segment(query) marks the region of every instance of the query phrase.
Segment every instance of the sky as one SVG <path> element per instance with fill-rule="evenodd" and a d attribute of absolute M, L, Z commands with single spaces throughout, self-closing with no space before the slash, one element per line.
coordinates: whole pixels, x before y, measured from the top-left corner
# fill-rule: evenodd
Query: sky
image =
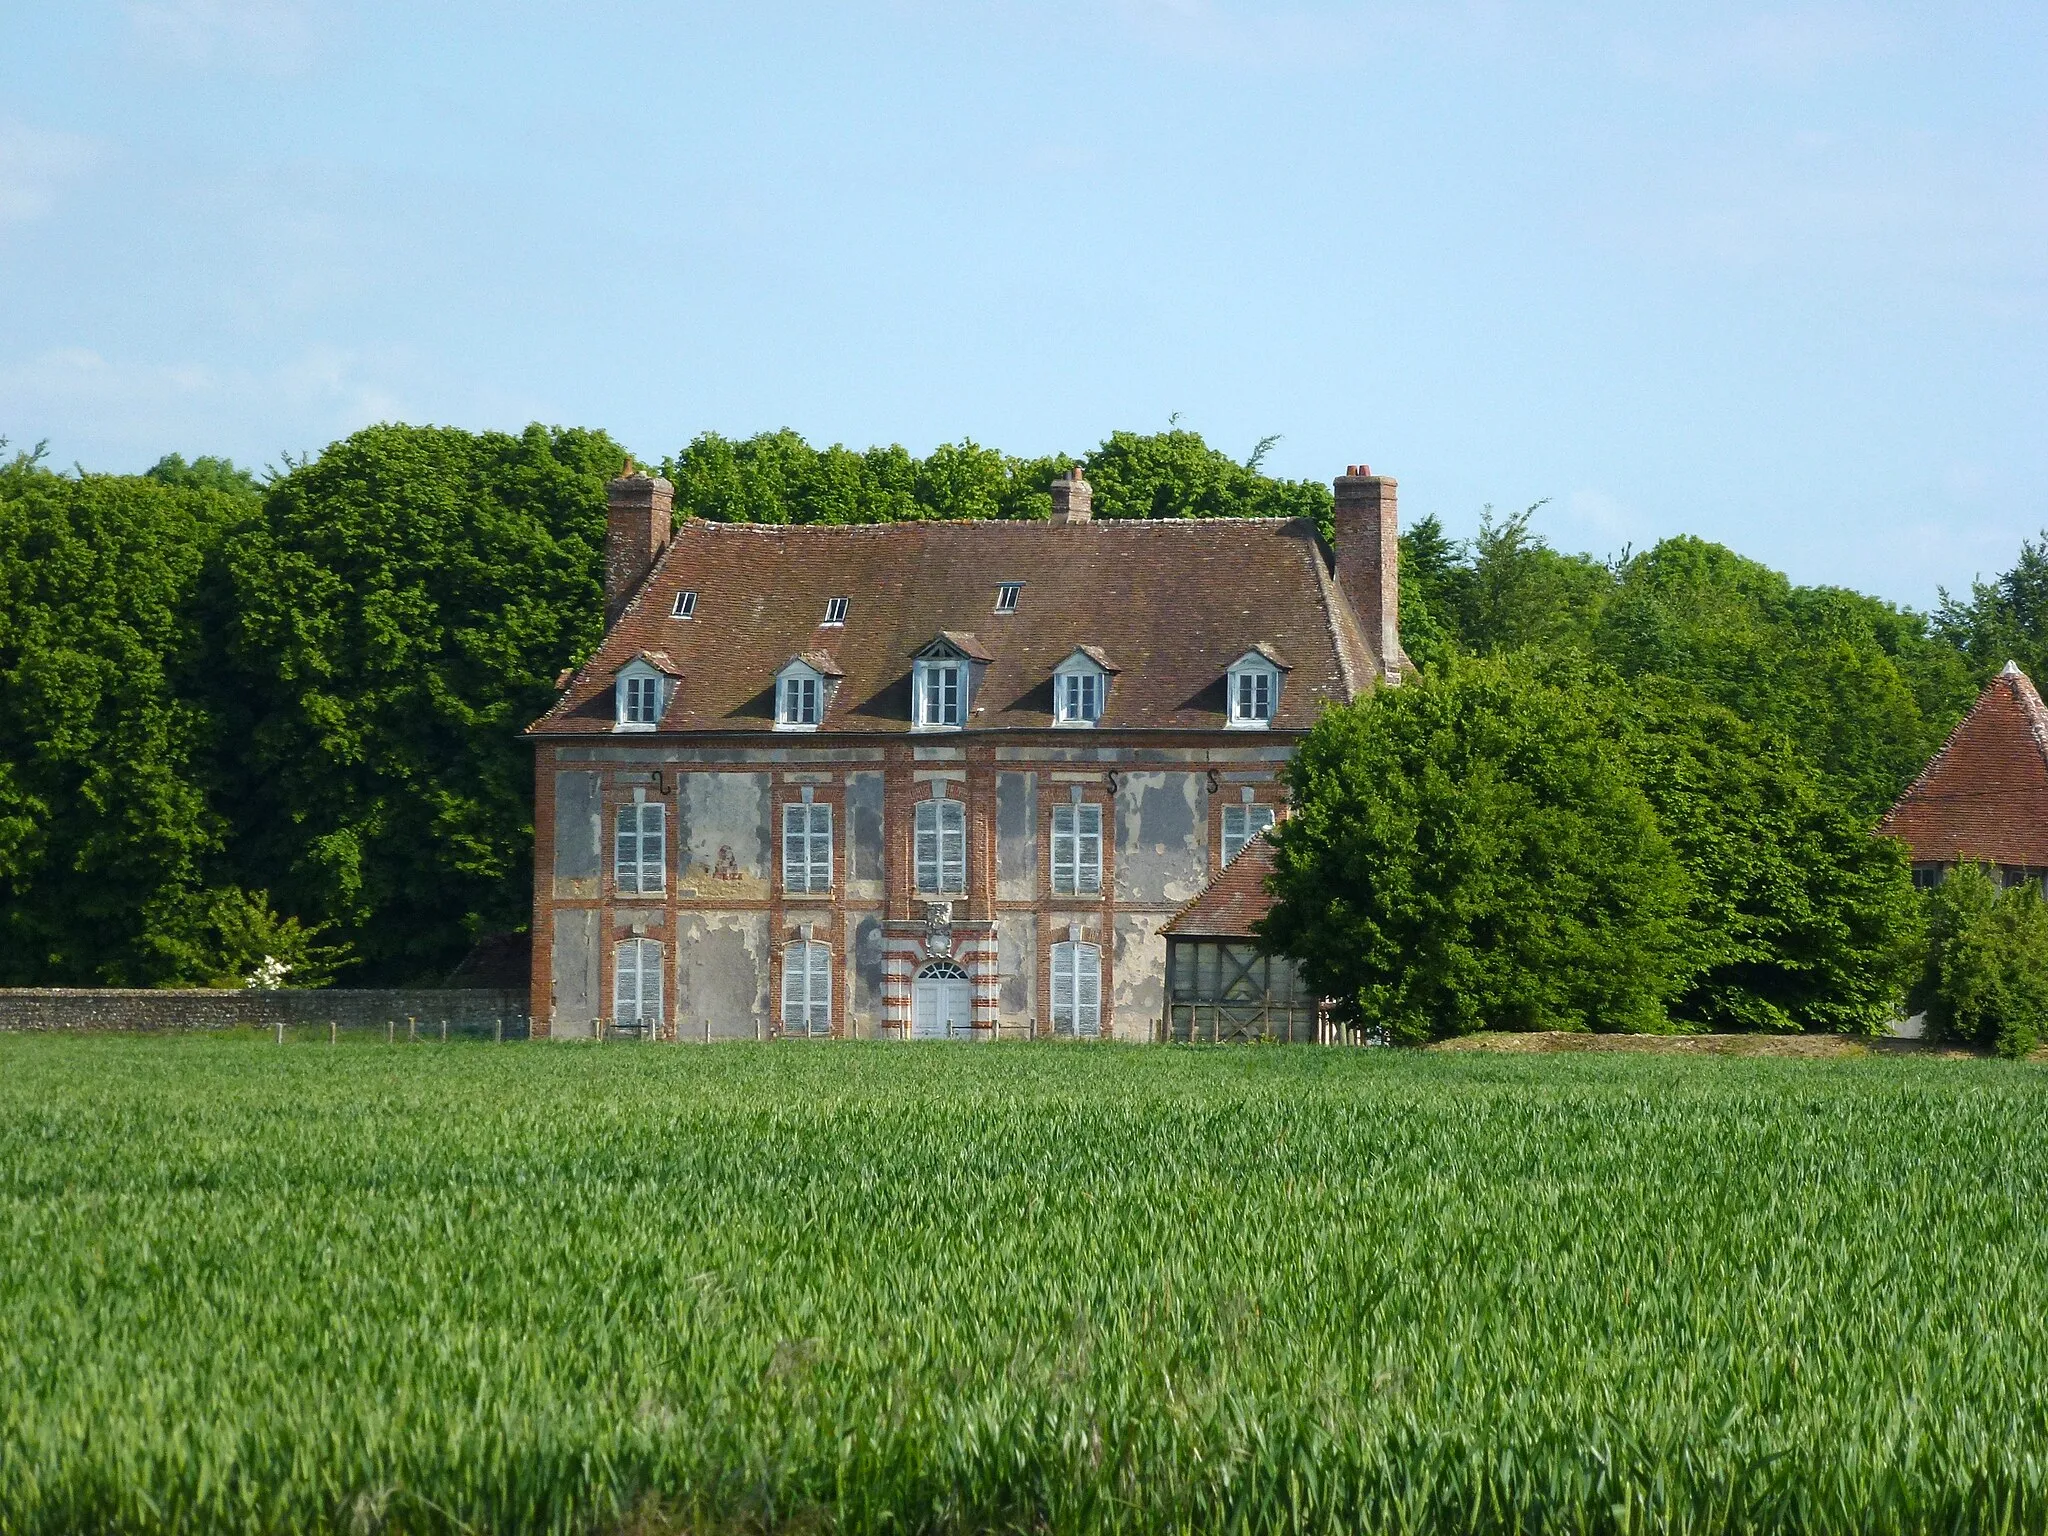
<path fill-rule="evenodd" d="M 1434 512 L 1454 535 L 1541 500 L 1534 526 L 1559 547 L 1609 556 L 1682 532 L 1719 540 L 1806 583 L 1843 583 L 1921 608 L 2005 567 L 2048 518 L 2048 5 L 1942 4 L 1240 4 L 1230 0 L 953 0 L 735 5 L 293 0 L 0 0 L 0 435 L 93 470 L 138 471 L 169 451 L 274 465 L 380 419 L 514 430 L 531 421 L 605 428 L 647 460 L 710 430 L 737 436 L 788 425 L 818 444 L 978 442 L 1016 453 L 1084 452 L 1114 430 L 1188 426 L 1239 459 L 1272 433 L 1271 472 L 1324 480 L 1361 461 L 1398 479 L 1404 520 Z"/>

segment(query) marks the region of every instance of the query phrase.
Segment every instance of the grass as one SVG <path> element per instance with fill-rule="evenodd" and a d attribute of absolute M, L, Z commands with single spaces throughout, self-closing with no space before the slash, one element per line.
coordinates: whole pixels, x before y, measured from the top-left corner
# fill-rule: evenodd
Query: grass
<path fill-rule="evenodd" d="M 669 1529 L 2028 1531 L 2048 1526 L 2048 1075 L 2035 1066 L 1880 1057 L 1840 1060 L 1028 1046 L 320 1047 L 221 1041 L 0 1038 L 0 1532 Z"/>

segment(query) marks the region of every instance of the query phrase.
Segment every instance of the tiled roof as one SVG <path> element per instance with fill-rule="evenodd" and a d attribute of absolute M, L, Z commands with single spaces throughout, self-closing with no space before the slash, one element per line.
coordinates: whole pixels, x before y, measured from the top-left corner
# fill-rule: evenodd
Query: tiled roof
<path fill-rule="evenodd" d="M 1203 891 L 1174 917 L 1162 931 L 1167 935 L 1208 937 L 1252 938 L 1252 924 L 1266 915 L 1273 902 L 1263 883 L 1274 870 L 1276 849 L 1263 832 L 1245 845 L 1236 858 L 1215 875 Z"/>
<path fill-rule="evenodd" d="M 2031 681 L 2012 662 L 1989 683 L 1938 754 L 1881 821 L 1879 831 L 1905 840 L 1916 863 L 1950 863 L 1967 858 L 2029 869 L 2048 869 L 2048 711 Z"/>
<path fill-rule="evenodd" d="M 659 728 L 667 732 L 772 730 L 774 674 L 790 657 L 827 649 L 842 672 L 823 730 L 909 732 L 911 658 L 943 635 L 965 653 L 988 658 L 974 684 L 969 728 L 1051 728 L 1053 669 L 1082 646 L 1117 661 L 1102 728 L 1217 729 L 1226 725 L 1226 670 L 1255 646 L 1290 662 L 1274 726 L 1307 729 L 1325 701 L 1346 701 L 1368 687 L 1380 668 L 1335 580 L 1330 551 L 1308 519 L 1107 520 L 1061 526 L 1044 522 L 921 522 L 858 526 L 729 524 L 683 519 L 653 573 L 535 731 L 545 735 L 610 732 L 613 724 L 612 678 L 621 664 L 644 651 L 664 651 L 681 676 Z M 1025 584 L 1015 613 L 996 614 L 997 586 L 1007 581 Z M 820 632 L 827 599 L 849 597 L 844 627 Z M 684 588 L 698 593 L 694 618 L 671 618 L 674 594 Z"/>

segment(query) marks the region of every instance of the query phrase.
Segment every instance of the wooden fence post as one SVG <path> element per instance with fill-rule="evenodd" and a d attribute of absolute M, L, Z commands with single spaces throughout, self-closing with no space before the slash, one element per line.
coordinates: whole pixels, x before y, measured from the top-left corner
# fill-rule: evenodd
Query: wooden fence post
<path fill-rule="evenodd" d="M 440 1022 L 440 1043 L 446 1044 L 448 1036 L 448 1020 L 444 1017 Z"/>
<path fill-rule="evenodd" d="M 395 1020 L 387 1017 L 387 1045 L 395 1044 Z"/>
<path fill-rule="evenodd" d="M 330 1046 L 337 1044 L 338 1038 L 338 1021 L 330 1018 Z"/>
<path fill-rule="evenodd" d="M 283 1018 L 280 1016 L 277 1023 L 277 1041 L 278 1045 L 282 1046 L 284 1042 L 284 1031 L 285 1027 Z"/>
<path fill-rule="evenodd" d="M 503 1044 L 503 1020 L 501 1016 L 494 1020 L 494 1044 Z"/>
<path fill-rule="evenodd" d="M 417 1021 L 415 1016 L 408 1016 L 408 1034 L 409 1044 L 415 1044 L 417 1040 Z"/>

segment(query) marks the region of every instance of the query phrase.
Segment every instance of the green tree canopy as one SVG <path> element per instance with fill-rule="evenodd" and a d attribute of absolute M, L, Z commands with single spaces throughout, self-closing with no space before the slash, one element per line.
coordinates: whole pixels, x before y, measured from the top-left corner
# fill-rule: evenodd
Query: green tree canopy
<path fill-rule="evenodd" d="M 1718 1030 L 1801 1030 L 1874 1035 L 1896 1017 L 1915 957 L 1921 923 L 1906 850 L 1892 839 L 1871 837 L 1863 819 L 1826 788 L 1804 757 L 1777 733 L 1757 728 L 1686 683 L 1653 676 L 1640 679 L 1619 698 L 1617 730 L 1629 743 L 1636 774 L 1688 876 L 1686 982 L 1670 1009 L 1673 1018 L 1686 1026 Z"/>
<path fill-rule="evenodd" d="M 220 773 L 235 810 L 234 854 L 250 885 L 271 890 L 289 915 L 331 924 L 360 954 L 365 981 L 409 981 L 443 976 L 482 932 L 523 927 L 531 905 L 531 751 L 519 732 L 553 702 L 557 672 L 595 646 L 602 623 L 601 559 L 606 520 L 606 481 L 620 472 L 624 451 L 601 433 L 531 427 L 519 435 L 385 425 L 359 432 L 284 476 L 229 541 L 222 685 L 212 701 L 232 750 Z"/>
<path fill-rule="evenodd" d="M 1581 690 L 1549 683 L 1542 667 L 1523 656 L 1501 661 L 1470 659 L 1324 714 L 1288 771 L 1295 812 L 1276 832 L 1275 904 L 1263 927 L 1267 942 L 1300 960 L 1308 979 L 1350 1019 L 1384 1028 L 1396 1041 L 1415 1041 L 1483 1029 L 1653 1029 L 1684 981 L 1687 886 L 1683 871 L 1604 719 Z"/>
<path fill-rule="evenodd" d="M 205 765 L 212 747 L 212 721 L 196 700 L 195 662 L 203 650 L 200 587 L 210 553 L 242 505 L 219 491 L 178 489 L 142 477 L 59 476 L 24 455 L 0 473 L 0 976 L 12 985 L 139 984 L 205 979 L 208 885 L 227 828 L 206 794 Z"/>

